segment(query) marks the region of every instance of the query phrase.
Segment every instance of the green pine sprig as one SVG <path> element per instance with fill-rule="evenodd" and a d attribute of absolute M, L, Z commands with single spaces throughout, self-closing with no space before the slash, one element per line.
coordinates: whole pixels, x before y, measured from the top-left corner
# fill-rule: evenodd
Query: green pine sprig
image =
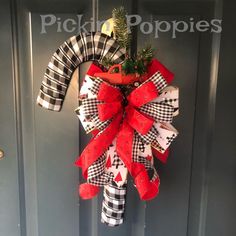
<path fill-rule="evenodd" d="M 124 7 L 120 7 L 118 8 L 114 8 L 112 12 L 112 16 L 114 23 L 114 34 L 118 43 L 124 48 L 127 50 L 129 48 L 131 40 L 131 36 L 129 32 L 128 31 L 127 20 L 126 18 L 127 12 L 126 12 Z"/>
<path fill-rule="evenodd" d="M 122 68 L 125 73 L 125 74 L 129 74 L 136 73 L 140 75 L 144 74 L 146 72 L 148 63 L 151 61 L 154 55 L 154 49 L 149 45 L 139 51 L 135 57 L 131 57 L 128 53 L 130 45 L 131 39 L 131 35 L 128 31 L 127 21 L 126 16 L 127 12 L 126 12 L 124 7 L 120 7 L 118 8 L 114 8 L 112 12 L 112 16 L 114 24 L 114 35 L 116 39 L 116 40 L 120 45 L 123 48 L 125 48 L 127 53 L 126 58 L 122 65 Z M 110 66 L 114 65 L 114 63 L 111 58 L 106 58 L 106 57 L 102 59 L 102 64 L 105 68 L 109 69 Z"/>
<path fill-rule="evenodd" d="M 139 51 L 137 56 L 138 60 L 142 60 L 148 62 L 150 62 L 154 56 L 154 49 L 150 46 L 152 45 L 147 45 L 146 47 Z"/>

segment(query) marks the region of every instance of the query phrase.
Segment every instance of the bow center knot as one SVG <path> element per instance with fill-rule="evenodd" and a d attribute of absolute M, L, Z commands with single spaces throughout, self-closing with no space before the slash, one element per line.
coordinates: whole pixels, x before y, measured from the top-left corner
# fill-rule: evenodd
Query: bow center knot
<path fill-rule="evenodd" d="M 122 102 L 122 106 L 125 107 L 129 104 L 127 97 L 124 96 Z"/>

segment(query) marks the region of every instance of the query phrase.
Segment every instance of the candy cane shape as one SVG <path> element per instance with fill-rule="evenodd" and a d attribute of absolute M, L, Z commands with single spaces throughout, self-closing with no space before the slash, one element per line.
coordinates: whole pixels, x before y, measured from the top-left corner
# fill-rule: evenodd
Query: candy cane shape
<path fill-rule="evenodd" d="M 77 36 L 74 36 L 65 41 L 56 51 L 53 55 L 47 67 L 41 86 L 39 94 L 37 98 L 37 104 L 47 109 L 55 111 L 60 111 L 62 107 L 65 96 L 73 73 L 78 66 L 84 62 L 89 61 L 96 61 L 101 62 L 104 57 L 109 58 L 115 62 L 113 63 L 121 63 L 125 58 L 125 49 L 120 47 L 116 40 L 102 33 L 98 32 L 93 32 L 89 33 L 82 33 Z"/>

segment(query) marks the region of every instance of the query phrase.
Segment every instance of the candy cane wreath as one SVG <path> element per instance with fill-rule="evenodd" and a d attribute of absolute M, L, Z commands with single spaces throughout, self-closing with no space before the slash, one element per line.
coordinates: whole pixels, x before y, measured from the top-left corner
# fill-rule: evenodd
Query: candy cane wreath
<path fill-rule="evenodd" d="M 173 74 L 163 65 L 157 59 L 153 59 L 147 66 L 147 73 L 142 82 L 138 81 L 128 85 L 111 83 L 96 75 L 105 71 L 100 62 L 106 57 L 110 58 L 114 64 L 121 64 L 125 59 L 125 49 L 121 47 L 115 39 L 99 32 L 84 33 L 71 37 L 60 46 L 53 55 L 47 67 L 37 100 L 37 104 L 49 110 L 60 111 L 73 73 L 80 64 L 87 61 L 93 61 L 86 75 L 80 90 L 79 105 L 76 112 L 84 128 L 87 133 L 92 133 L 93 137 L 74 164 L 81 168 L 83 175 L 87 182 L 80 185 L 79 192 L 82 199 L 90 199 L 97 195 L 100 187 L 104 186 L 101 221 L 110 226 L 116 226 L 123 223 L 127 180 L 128 172 L 133 179 L 141 200 L 149 200 L 154 198 L 159 192 L 160 179 L 154 167 L 154 155 L 164 163 L 168 155 L 168 147 L 177 135 L 177 131 L 171 124 L 174 116 L 178 114 L 178 88 L 169 85 L 173 79 Z"/>

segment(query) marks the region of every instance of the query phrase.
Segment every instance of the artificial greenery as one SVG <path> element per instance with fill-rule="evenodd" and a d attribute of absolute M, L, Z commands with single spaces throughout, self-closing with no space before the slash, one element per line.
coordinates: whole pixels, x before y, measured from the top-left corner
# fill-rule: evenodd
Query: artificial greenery
<path fill-rule="evenodd" d="M 123 71 L 127 74 L 134 73 L 136 73 L 140 75 L 144 74 L 146 71 L 148 63 L 151 61 L 154 55 L 154 51 L 152 47 L 151 49 L 151 46 L 148 46 L 141 50 L 140 50 L 135 58 L 130 58 L 128 55 L 122 65 L 122 67 Z"/>
<path fill-rule="evenodd" d="M 122 69 L 125 73 L 126 74 L 131 74 L 136 72 L 135 67 L 135 62 L 132 58 L 128 57 L 127 57 L 123 63 L 122 65 Z"/>
<path fill-rule="evenodd" d="M 122 70 L 123 70 L 125 74 L 130 74 L 135 73 L 141 75 L 145 73 L 146 71 L 147 65 L 152 59 L 154 54 L 154 50 L 150 45 L 146 47 L 139 51 L 135 57 L 131 57 L 128 53 L 131 40 L 131 36 L 128 30 L 126 15 L 127 14 L 123 6 L 119 8 L 117 8 L 113 9 L 112 13 L 112 17 L 114 22 L 114 35 L 117 41 L 120 45 L 122 47 L 126 49 L 127 53 L 126 58 L 123 63 L 122 66 Z M 101 63 L 104 67 L 108 69 L 110 66 L 114 65 L 114 63 L 111 58 L 108 58 L 104 57 Z"/>
<path fill-rule="evenodd" d="M 144 74 L 146 71 L 147 66 L 148 64 L 152 59 L 154 55 L 154 49 L 149 46 L 146 47 L 138 52 L 137 56 L 132 58 L 131 58 L 127 53 L 126 58 L 122 64 L 122 70 L 123 70 L 125 74 L 129 74 L 136 73 L 140 75 Z M 115 64 L 114 63 L 111 58 L 106 58 L 106 57 L 102 59 L 102 64 L 105 68 L 110 69 L 108 68 Z"/>
<path fill-rule="evenodd" d="M 114 8 L 112 12 L 112 16 L 114 24 L 114 34 L 117 41 L 121 46 L 127 50 L 129 48 L 131 40 L 131 35 L 128 31 L 127 21 L 126 17 L 127 13 L 124 8 L 125 7 L 122 7 L 118 8 Z"/>
<path fill-rule="evenodd" d="M 149 63 L 152 59 L 154 55 L 154 49 L 150 46 L 152 45 L 149 45 L 147 46 L 138 52 L 138 57 L 137 55 L 138 60 L 141 60 L 146 62 Z"/>

